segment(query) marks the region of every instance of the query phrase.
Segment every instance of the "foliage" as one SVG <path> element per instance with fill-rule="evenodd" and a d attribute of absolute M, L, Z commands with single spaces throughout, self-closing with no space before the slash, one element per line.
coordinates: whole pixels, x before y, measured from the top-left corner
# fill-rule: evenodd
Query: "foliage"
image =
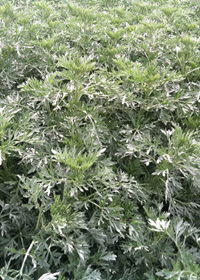
<path fill-rule="evenodd" d="M 200 5 L 198 1 L 130 0 L 65 0 L 61 1 L 27 0 L 0 0 L 0 144 L 0 275 L 3 280 L 55 280 L 100 280 L 167 279 L 194 280 L 200 279 L 200 203 L 200 99 L 199 95 L 200 66 L 199 31 Z"/>

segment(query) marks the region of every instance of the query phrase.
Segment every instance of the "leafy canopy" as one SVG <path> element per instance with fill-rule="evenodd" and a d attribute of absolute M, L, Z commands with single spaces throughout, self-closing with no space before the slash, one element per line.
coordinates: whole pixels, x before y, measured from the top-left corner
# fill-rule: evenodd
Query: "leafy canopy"
<path fill-rule="evenodd" d="M 166 279 L 195 280 L 200 279 L 200 232 L 200 140 L 199 135 L 200 107 L 199 103 L 200 57 L 199 41 L 200 7 L 199 1 L 129 0 L 72 0 L 68 1 L 0 0 L 0 204 L 0 275 L 3 280 L 71 280 L 133 280 L 138 279 L 161 280 Z"/>

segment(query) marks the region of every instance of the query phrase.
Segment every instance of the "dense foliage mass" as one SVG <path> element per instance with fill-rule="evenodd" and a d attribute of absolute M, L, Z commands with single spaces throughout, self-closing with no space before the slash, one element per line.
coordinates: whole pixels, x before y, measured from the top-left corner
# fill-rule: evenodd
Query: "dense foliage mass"
<path fill-rule="evenodd" d="M 199 129 L 200 119 L 200 4 L 199 0 L 64 0 L 60 1 L 0 0 L 0 193 L 0 275 L 3 280 L 24 279 L 59 280 L 125 280 L 200 279 L 200 133 Z"/>

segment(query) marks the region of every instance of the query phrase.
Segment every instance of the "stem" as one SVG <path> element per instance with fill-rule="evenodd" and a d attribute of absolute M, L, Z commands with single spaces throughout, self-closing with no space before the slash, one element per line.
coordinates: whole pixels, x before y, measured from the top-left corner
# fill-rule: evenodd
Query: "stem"
<path fill-rule="evenodd" d="M 2 163 L 4 170 L 4 171 L 8 171 L 8 169 L 7 165 L 6 160 L 3 160 Z"/>
<path fill-rule="evenodd" d="M 187 75 L 195 71 L 200 69 L 200 67 L 198 67 L 186 73 L 186 75 Z"/>
<path fill-rule="evenodd" d="M 30 252 L 35 242 L 35 240 L 33 240 L 30 245 L 27 251 L 23 260 L 23 261 L 20 271 L 20 276 L 22 276 L 23 271 L 25 263 Z"/>
<path fill-rule="evenodd" d="M 35 240 L 32 240 L 32 241 L 27 251 L 23 260 L 23 261 L 20 271 L 20 276 L 22 276 L 24 267 L 28 256 L 29 256 L 29 254 L 35 242 Z M 39 207 L 39 214 L 36 226 L 35 230 L 36 228 L 36 231 L 39 227 L 40 221 L 40 219 L 43 227 L 43 222 L 41 210 Z"/>
<path fill-rule="evenodd" d="M 48 100 L 46 98 L 45 102 L 45 106 L 49 114 L 51 113 L 50 105 Z"/>
<path fill-rule="evenodd" d="M 181 258 L 183 262 L 184 270 L 186 267 L 184 260 L 184 257 L 181 251 L 181 249 L 179 245 L 178 244 L 177 240 L 172 237 L 168 232 L 166 232 L 168 236 L 169 236 L 176 246 L 180 255 Z"/>
<path fill-rule="evenodd" d="M 40 219 L 43 227 L 43 221 L 42 216 L 41 209 L 39 209 L 39 214 L 36 226 L 36 228 L 34 229 L 38 230 L 40 222 Z"/>

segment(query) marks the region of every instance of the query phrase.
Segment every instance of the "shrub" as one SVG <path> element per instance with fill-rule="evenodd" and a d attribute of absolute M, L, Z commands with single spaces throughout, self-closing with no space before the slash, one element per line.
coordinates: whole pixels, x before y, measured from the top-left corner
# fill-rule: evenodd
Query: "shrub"
<path fill-rule="evenodd" d="M 3 280 L 26 279 L 93 280 L 172 279 L 200 279 L 199 201 L 200 196 L 199 85 L 200 72 L 199 27 L 199 15 L 200 7 L 198 1 L 167 1 L 157 0 L 143 1 L 119 0 L 25 1 L 0 0 L 0 23 L 1 27 L 0 54 L 0 135 L 1 139 L 0 152 L 0 266 L 0 275 Z"/>

